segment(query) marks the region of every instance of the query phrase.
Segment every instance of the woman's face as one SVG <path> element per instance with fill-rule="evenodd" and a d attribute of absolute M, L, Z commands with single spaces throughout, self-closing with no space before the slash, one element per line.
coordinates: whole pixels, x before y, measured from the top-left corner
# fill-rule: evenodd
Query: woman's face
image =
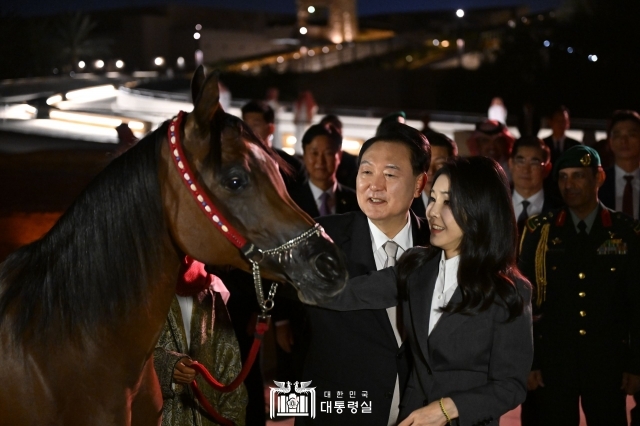
<path fill-rule="evenodd" d="M 463 236 L 463 232 L 455 220 L 450 205 L 450 181 L 448 176 L 444 175 L 440 175 L 436 180 L 433 185 L 430 192 L 429 203 L 426 209 L 426 216 L 428 220 L 430 229 L 430 241 L 433 246 L 438 247 L 444 250 L 447 259 L 454 257 L 459 254 L 459 246 Z"/>

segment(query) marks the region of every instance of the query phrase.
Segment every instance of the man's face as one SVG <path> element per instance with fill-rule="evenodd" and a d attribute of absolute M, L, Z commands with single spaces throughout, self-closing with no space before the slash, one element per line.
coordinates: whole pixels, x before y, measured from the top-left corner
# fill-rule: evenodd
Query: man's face
<path fill-rule="evenodd" d="M 268 123 L 264 118 L 263 114 L 259 112 L 249 112 L 243 115 L 243 121 L 251 128 L 254 133 L 264 141 L 268 143 L 270 142 L 270 137 L 273 133 L 274 129 L 272 124 Z"/>
<path fill-rule="evenodd" d="M 400 143 L 379 141 L 370 146 L 362 156 L 356 183 L 357 198 L 359 206 L 368 218 L 377 225 L 386 222 L 393 223 L 407 217 L 413 198 L 420 196 L 425 180 L 424 173 L 414 176 L 412 168 L 410 148 Z"/>
<path fill-rule="evenodd" d="M 613 127 L 610 136 L 610 146 L 616 160 L 635 160 L 637 163 L 640 159 L 640 125 L 633 121 L 629 120 L 617 122 Z"/>
<path fill-rule="evenodd" d="M 514 185 L 515 190 L 520 194 L 527 193 L 536 193 L 542 189 L 544 179 L 548 173 L 543 160 L 543 150 L 533 147 L 524 146 L 519 148 L 515 156 L 509 159 L 509 167 Z"/>
<path fill-rule="evenodd" d="M 321 183 L 331 183 L 335 181 L 335 175 L 340 162 L 342 151 L 336 150 L 330 142 L 329 137 L 322 135 L 314 138 L 309 144 L 304 147 L 303 161 L 308 173 L 310 180 L 317 185 Z"/>
<path fill-rule="evenodd" d="M 563 134 L 570 126 L 570 121 L 568 112 L 564 111 L 559 111 L 552 116 L 549 124 L 554 134 Z"/>
<path fill-rule="evenodd" d="M 477 145 L 480 156 L 491 158 L 499 162 L 503 159 L 504 155 L 504 144 L 501 135 L 487 136 L 489 135 L 482 135 L 476 138 Z"/>
<path fill-rule="evenodd" d="M 597 174 L 589 167 L 577 167 L 575 168 L 565 168 L 560 170 L 558 176 L 558 184 L 563 200 L 568 207 L 575 210 L 579 210 L 593 204 L 597 199 L 597 189 L 601 186 L 604 179 L 599 171 Z"/>
<path fill-rule="evenodd" d="M 431 160 L 429 169 L 427 173 L 427 180 L 428 184 L 433 184 L 433 177 L 438 170 L 443 167 L 446 162 L 448 158 L 448 151 L 446 147 L 431 145 Z M 429 191 L 429 189 L 426 190 Z"/>

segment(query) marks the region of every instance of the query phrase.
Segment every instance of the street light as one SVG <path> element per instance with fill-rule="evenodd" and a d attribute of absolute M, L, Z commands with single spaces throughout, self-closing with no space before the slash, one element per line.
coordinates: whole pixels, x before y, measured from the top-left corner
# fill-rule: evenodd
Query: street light
<path fill-rule="evenodd" d="M 299 31 L 301 35 L 306 35 L 308 31 L 306 27 L 301 27 Z"/>
<path fill-rule="evenodd" d="M 102 69 L 104 66 L 104 61 L 102 60 L 96 60 L 94 64 L 96 69 Z"/>
<path fill-rule="evenodd" d="M 124 67 L 124 62 L 121 60 L 117 60 L 115 64 L 118 69 L 120 69 Z"/>
<path fill-rule="evenodd" d="M 457 17 L 460 18 L 464 17 L 464 15 L 465 13 L 463 9 L 457 9 L 456 14 Z"/>
<path fill-rule="evenodd" d="M 164 63 L 165 62 L 163 57 L 156 57 L 154 60 L 154 64 L 157 66 L 162 66 Z"/>
<path fill-rule="evenodd" d="M 313 6 L 309 6 L 308 8 L 308 12 L 311 14 L 315 12 L 315 7 Z"/>
<path fill-rule="evenodd" d="M 83 69 L 85 68 L 86 64 L 84 61 L 79 61 L 78 64 L 78 68 Z"/>
<path fill-rule="evenodd" d="M 195 32 L 193 36 L 194 39 L 196 40 L 200 39 L 201 35 L 199 32 Z"/>

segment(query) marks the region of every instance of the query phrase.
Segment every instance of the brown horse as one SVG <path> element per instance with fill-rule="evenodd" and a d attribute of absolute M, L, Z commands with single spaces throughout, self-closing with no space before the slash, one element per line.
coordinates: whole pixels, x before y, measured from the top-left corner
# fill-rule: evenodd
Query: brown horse
<path fill-rule="evenodd" d="M 187 254 L 207 264 L 230 265 L 248 270 L 249 264 L 240 251 L 225 239 L 189 193 L 171 159 L 166 124 L 111 163 L 87 188 L 45 237 L 11 254 L 0 268 L 0 425 L 158 425 L 160 420 L 162 399 L 151 356 L 173 298 L 181 257 Z M 238 119 L 221 111 L 218 101 L 217 79 L 200 68 L 192 81 L 194 108 L 177 131 L 195 178 L 227 221 L 256 246 L 266 249 L 277 247 L 310 229 L 315 223 L 288 198 L 272 152 Z M 337 248 L 324 236 L 314 235 L 292 249 L 292 256 L 266 256 L 260 264 L 265 277 L 294 284 L 303 299 L 313 302 L 331 296 L 342 289 L 346 281 L 346 269 Z"/>

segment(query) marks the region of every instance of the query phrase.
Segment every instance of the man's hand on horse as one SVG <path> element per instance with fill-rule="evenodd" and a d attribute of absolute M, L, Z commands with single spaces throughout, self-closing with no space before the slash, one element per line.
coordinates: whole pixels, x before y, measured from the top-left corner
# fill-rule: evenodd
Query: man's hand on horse
<path fill-rule="evenodd" d="M 175 383 L 186 385 L 190 384 L 194 380 L 196 376 L 196 370 L 188 367 L 194 362 L 190 359 L 186 357 L 180 359 L 176 365 L 174 370 L 173 379 Z"/>

